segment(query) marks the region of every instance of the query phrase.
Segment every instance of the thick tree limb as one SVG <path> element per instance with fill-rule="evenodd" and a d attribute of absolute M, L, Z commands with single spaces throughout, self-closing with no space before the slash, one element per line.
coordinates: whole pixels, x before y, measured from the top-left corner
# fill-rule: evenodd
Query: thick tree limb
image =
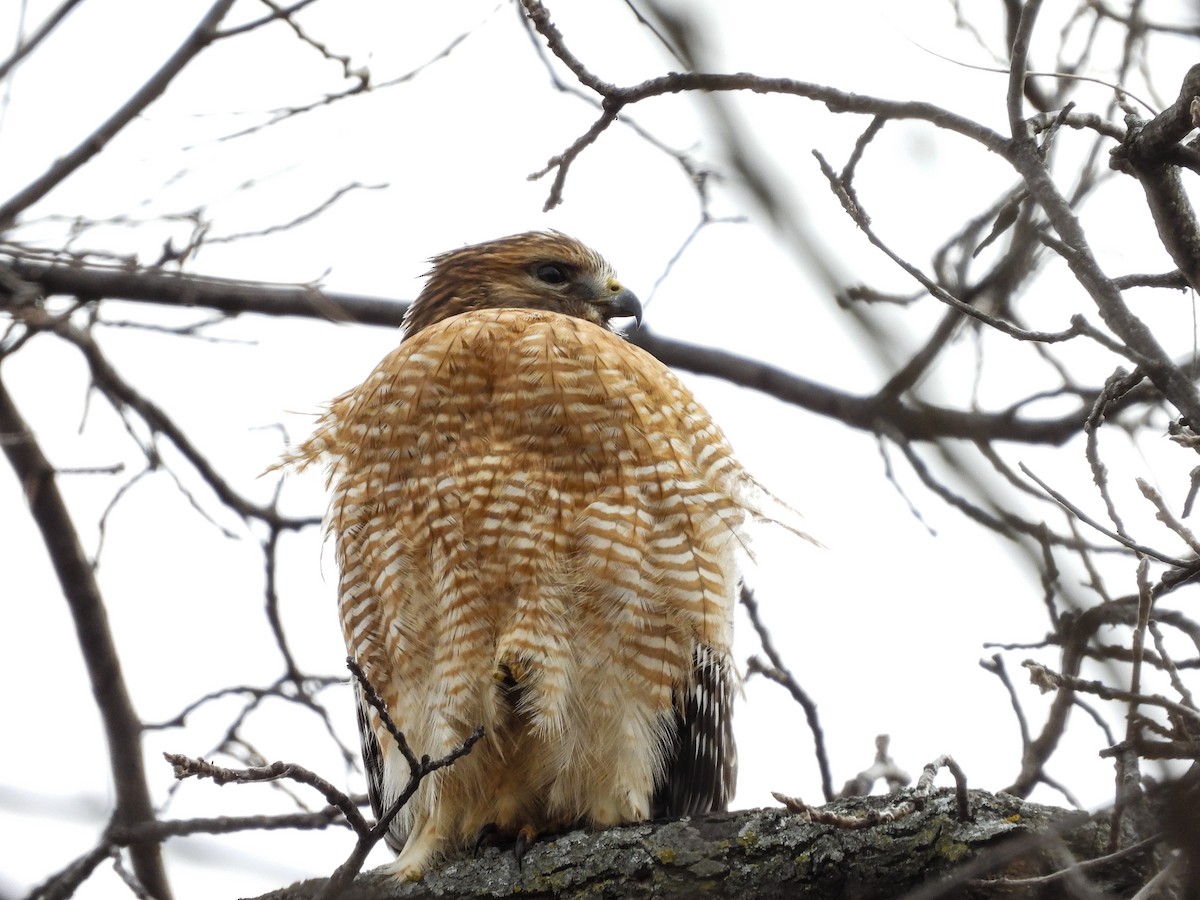
<path fill-rule="evenodd" d="M 971 792 L 972 822 L 957 822 L 953 790 L 941 790 L 913 815 L 870 828 L 849 830 L 809 823 L 781 809 L 762 809 L 614 828 L 596 833 L 576 831 L 536 844 L 526 854 L 519 872 L 510 850 L 491 849 L 479 859 L 455 858 L 417 882 L 405 882 L 386 875 L 360 875 L 345 900 L 389 900 L 393 898 L 555 897 L 690 898 L 893 898 L 921 889 L 921 896 L 988 898 L 1030 896 L 1006 883 L 1007 879 L 1049 875 L 1073 861 L 1092 860 L 1104 854 L 1108 822 L 1078 813 L 1027 803 L 1010 796 Z M 1087 867 L 1085 877 L 1100 889 L 1127 896 L 1149 877 L 1146 850 L 1140 857 Z M 911 798 L 912 791 L 888 797 L 855 798 L 826 806 L 849 816 Z M 315 878 L 265 895 L 258 900 L 310 900 L 325 882 Z"/>

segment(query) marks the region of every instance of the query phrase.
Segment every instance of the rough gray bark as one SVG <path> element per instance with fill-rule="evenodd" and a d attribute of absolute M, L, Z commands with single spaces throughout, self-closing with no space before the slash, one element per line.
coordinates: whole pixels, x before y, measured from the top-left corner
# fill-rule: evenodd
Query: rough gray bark
<path fill-rule="evenodd" d="M 971 791 L 971 821 L 957 822 L 952 789 L 937 792 L 919 812 L 905 818 L 860 829 L 844 829 L 809 822 L 782 809 L 763 809 L 620 827 L 599 832 L 573 831 L 532 846 L 518 872 L 511 850 L 488 849 L 479 859 L 454 858 L 416 883 L 368 873 L 359 877 L 344 900 L 390 900 L 394 898 L 575 898 L 849 898 L 853 900 L 905 897 L 995 898 L 1129 896 L 1146 880 L 1151 861 L 1147 850 L 1076 868 L 1048 880 L 1040 877 L 1107 854 L 1108 820 L 1027 802 L 1012 796 Z M 881 809 L 913 794 L 907 790 L 898 795 L 835 801 L 824 809 L 850 815 Z M 314 878 L 265 895 L 257 900 L 312 900 L 326 882 Z M 1036 877 L 1039 882 L 1013 882 Z"/>

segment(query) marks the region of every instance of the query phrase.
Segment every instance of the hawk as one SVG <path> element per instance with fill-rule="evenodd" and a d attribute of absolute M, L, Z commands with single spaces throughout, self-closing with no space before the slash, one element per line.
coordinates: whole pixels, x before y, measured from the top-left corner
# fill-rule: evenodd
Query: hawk
<path fill-rule="evenodd" d="M 481 725 L 486 734 L 467 756 L 427 777 L 393 821 L 387 842 L 400 853 L 390 870 L 416 879 L 444 851 L 469 847 L 488 834 L 516 838 L 517 857 L 534 837 L 580 824 L 600 827 L 725 809 L 734 789 L 736 759 L 730 719 L 737 677 L 730 655 L 740 553 L 755 483 L 736 461 L 719 427 L 672 371 L 607 327 L 613 318 L 641 316 L 641 305 L 599 254 L 564 234 L 540 232 L 512 236 L 435 256 L 425 287 L 406 316 L 402 340 L 360 385 L 335 399 L 310 438 L 288 455 L 292 464 L 327 463 L 331 493 L 328 521 L 339 567 L 339 611 L 347 647 L 417 755 L 445 756 Z M 409 765 L 359 690 L 359 721 L 371 803 L 377 816 L 390 807 L 409 779 Z"/>

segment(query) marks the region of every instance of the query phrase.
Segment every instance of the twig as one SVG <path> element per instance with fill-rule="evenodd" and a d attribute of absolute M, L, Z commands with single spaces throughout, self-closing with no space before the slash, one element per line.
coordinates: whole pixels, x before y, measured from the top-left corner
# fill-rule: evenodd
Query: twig
<path fill-rule="evenodd" d="M 12 70 L 24 59 L 30 55 L 52 32 L 82 0 L 63 0 L 63 2 L 45 18 L 40 26 L 30 35 L 22 40 L 10 56 L 0 63 L 0 82 L 4 81 Z"/>
<path fill-rule="evenodd" d="M 1157 706 L 1177 715 L 1196 726 L 1200 726 L 1200 711 L 1196 710 L 1157 694 L 1136 693 L 1126 690 L 1117 689 L 1096 680 L 1090 680 L 1055 672 L 1037 661 L 1027 660 L 1021 664 L 1030 672 L 1030 680 L 1044 691 L 1056 690 L 1067 686 L 1073 691 L 1080 691 L 1093 694 L 1105 700 L 1113 700 Z M 1101 755 L 1106 755 L 1111 751 L 1101 751 Z"/>
<path fill-rule="evenodd" d="M 1129 549 L 1174 566 L 1186 569 L 1195 569 L 1196 561 L 1171 557 L 1111 530 L 1102 525 L 1068 500 L 1036 475 L 1023 463 L 1019 463 L 1020 470 L 1042 488 L 1051 498 L 1074 516 L 1089 526 Z"/>
<path fill-rule="evenodd" d="M 1041 876 L 1025 877 L 990 877 L 985 883 L 989 885 L 1017 887 L 1034 887 L 1048 885 L 1086 871 L 1124 860 L 1154 848 L 1163 840 L 1163 835 L 1159 833 L 1121 849 L 1092 859 L 1072 861 L 1070 865 Z M 1149 893 L 1150 897 L 1157 895 Z"/>
<path fill-rule="evenodd" d="M 1108 488 L 1107 468 L 1100 457 L 1098 445 L 1099 430 L 1105 420 L 1105 413 L 1108 405 L 1117 401 L 1142 381 L 1143 377 L 1139 371 L 1129 373 L 1119 367 L 1107 380 L 1103 389 L 1097 397 L 1084 429 L 1086 437 L 1085 454 L 1091 468 L 1093 480 L 1099 490 L 1110 520 L 1114 525 L 1118 534 L 1125 538 L 1130 539 Z"/>
<path fill-rule="evenodd" d="M 107 359 L 89 333 L 61 322 L 55 329 L 59 335 L 73 344 L 83 353 L 96 383 L 117 409 L 127 407 L 136 411 L 153 432 L 165 436 L 197 472 L 226 506 L 245 519 L 258 519 L 277 527 L 296 530 L 318 525 L 320 520 L 312 517 L 295 518 L 282 516 L 273 506 L 255 504 L 236 491 L 166 412 L 123 379 Z"/>
<path fill-rule="evenodd" d="M 770 662 L 769 667 L 753 656 L 747 662 L 747 677 L 752 674 L 761 674 L 788 690 L 792 697 L 803 709 L 814 743 L 814 749 L 821 777 L 823 795 L 828 801 L 833 799 L 832 777 L 823 732 L 815 702 L 799 684 L 784 664 L 772 641 L 770 633 L 761 619 L 753 591 L 743 584 L 739 601 L 746 610 L 758 636 L 762 647 Z"/>
<path fill-rule="evenodd" d="M 911 783 L 911 776 L 897 765 L 889 754 L 890 736 L 885 734 L 876 736 L 876 752 L 873 764 L 856 775 L 845 784 L 836 797 L 842 798 L 868 795 L 877 780 L 883 778 L 890 792 L 894 792 Z"/>
<path fill-rule="evenodd" d="M 227 235 L 207 236 L 202 240 L 204 244 L 230 243 L 247 239 L 267 236 L 290 230 L 313 220 L 337 203 L 342 197 L 355 190 L 373 191 L 387 188 L 387 184 L 376 184 L 366 185 L 354 182 L 338 189 L 314 207 L 286 222 L 275 224 L 255 230 L 233 233 Z"/>
<path fill-rule="evenodd" d="M 271 782 L 281 779 L 288 779 L 311 787 L 320 792 L 328 804 L 338 809 L 355 832 L 360 834 L 368 831 L 369 827 L 352 799 L 320 776 L 297 764 L 278 761 L 269 765 L 236 769 L 218 766 L 200 759 L 193 759 L 182 754 L 164 753 L 163 757 L 173 766 L 175 779 L 181 780 L 191 777 L 213 780 L 215 784 Z"/>
<path fill-rule="evenodd" d="M 363 670 L 353 658 L 347 658 L 347 665 L 354 677 L 366 702 L 374 709 L 384 727 L 395 741 L 409 768 L 408 781 L 389 807 L 381 812 L 375 824 L 365 832 L 358 832 L 358 840 L 350 855 L 334 872 L 317 896 L 317 900 L 334 900 L 344 894 L 360 870 L 371 850 L 388 832 L 395 817 L 411 798 L 425 777 L 452 764 L 471 750 L 484 734 L 483 727 L 477 728 L 457 747 L 441 758 L 432 761 L 427 755 L 418 760 L 401 730 L 397 727 L 384 702 Z"/>
<path fill-rule="evenodd" d="M 879 237 L 871 225 L 870 219 L 860 205 L 845 189 L 832 167 L 818 151 L 812 150 L 813 154 L 832 189 L 841 199 L 843 207 L 871 243 L 879 249 L 919 283 L 932 295 L 956 311 L 977 320 L 1002 333 L 1019 340 L 1049 343 L 1056 343 L 1070 340 L 1083 334 L 1077 323 L 1073 322 L 1069 328 L 1056 332 L 1029 331 L 990 315 L 952 295 L 919 269 L 896 253 Z"/>
<path fill-rule="evenodd" d="M 869 809 L 860 815 L 846 815 L 810 806 L 798 798 L 772 791 L 772 796 L 790 811 L 802 816 L 808 821 L 820 824 L 828 824 L 840 829 L 861 829 L 905 818 L 924 808 L 933 789 L 933 779 L 940 768 L 948 768 L 954 777 L 956 784 L 955 792 L 956 812 L 959 821 L 969 821 L 970 814 L 965 774 L 951 756 L 943 755 L 926 765 L 916 787 L 908 798 L 881 810 Z"/>
<path fill-rule="evenodd" d="M 1195 553 L 1200 555 L 1200 541 L 1170 510 L 1161 494 L 1143 478 L 1136 478 L 1136 484 L 1141 492 L 1156 508 L 1156 518 L 1181 539 Z"/>
<path fill-rule="evenodd" d="M 1152 619 L 1148 624 L 1148 628 L 1153 638 L 1158 654 L 1163 666 L 1167 672 L 1172 686 L 1180 696 L 1180 702 L 1186 706 L 1195 709 L 1196 705 L 1190 690 L 1183 683 L 1179 675 L 1178 669 L 1173 659 L 1168 655 L 1163 638 L 1162 632 L 1158 622 Z"/>
<path fill-rule="evenodd" d="M 1008 674 L 1001 655 L 997 652 L 988 660 L 980 660 L 980 666 L 998 677 L 1009 695 L 1011 705 L 1017 719 L 1023 751 L 1028 748 L 1031 742 L 1030 733 L 1025 715 L 1018 698 L 1014 684 Z"/>

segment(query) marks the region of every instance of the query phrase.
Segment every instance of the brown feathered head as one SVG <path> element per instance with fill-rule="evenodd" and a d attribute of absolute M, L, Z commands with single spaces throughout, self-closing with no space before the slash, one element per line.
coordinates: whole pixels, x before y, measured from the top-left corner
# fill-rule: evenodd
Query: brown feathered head
<path fill-rule="evenodd" d="M 454 315 L 475 310 L 499 308 L 529 308 L 561 313 L 606 326 L 611 318 L 634 317 L 640 323 L 642 308 L 638 298 L 618 281 L 610 265 L 595 251 L 567 235 L 551 231 L 518 234 L 448 252 L 433 258 L 426 285 L 404 318 L 406 339 L 426 327 Z"/>

